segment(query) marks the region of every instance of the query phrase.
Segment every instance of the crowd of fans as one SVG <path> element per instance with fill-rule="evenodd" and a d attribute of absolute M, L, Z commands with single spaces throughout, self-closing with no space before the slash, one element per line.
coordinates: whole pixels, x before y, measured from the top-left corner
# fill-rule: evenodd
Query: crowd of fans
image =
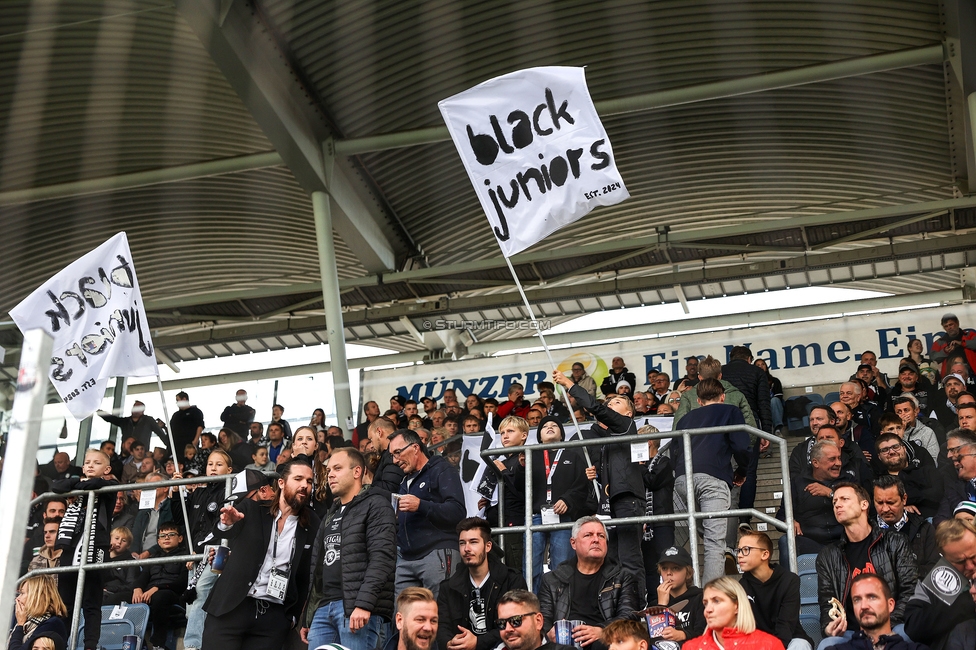
<path fill-rule="evenodd" d="M 705 518 L 697 531 L 669 521 L 607 528 L 604 519 L 684 512 L 689 486 L 698 512 L 721 512 L 755 505 L 759 462 L 770 441 L 747 433 L 746 424 L 772 435 L 786 435 L 785 418 L 808 416 L 809 436 L 794 447 L 783 497 L 792 503 L 797 554 L 816 554 L 821 648 L 976 648 L 976 450 L 976 333 L 947 313 L 927 358 L 921 341 L 913 340 L 892 379 L 879 370 L 876 355 L 866 350 L 833 403 L 811 406 L 783 398 L 782 383 L 745 347 L 734 347 L 725 365 L 710 356 L 687 358 L 684 378 L 651 371 L 642 389 L 619 356 L 599 388 L 580 363 L 538 385 L 538 399 L 530 402 L 516 383 L 503 401 L 445 391 L 440 403 L 427 395 L 419 403 L 394 395 L 383 414 L 375 401 L 365 404 L 363 422 L 349 433 L 325 424 L 321 409 L 294 431 L 277 404 L 267 425 L 257 422 L 243 390 L 222 413 L 219 433 L 207 433 L 203 415 L 182 391 L 169 424 L 148 417 L 139 401 L 128 418 L 99 414 L 120 428 L 120 444 L 107 440 L 73 464 L 64 452 L 37 470 L 35 494 L 140 484 L 138 490 L 46 499 L 32 510 L 23 557 L 22 572 L 78 563 L 84 537 L 90 538 L 87 561 L 100 567 L 87 572 L 80 604 L 86 620 L 100 620 L 100 606 L 143 602 L 150 607 L 149 645 L 174 650 L 181 629 L 184 648 L 219 650 L 282 648 L 302 641 L 312 648 L 337 643 L 353 650 L 531 650 L 546 645 L 618 650 L 684 648 L 812 648 L 813 641 L 800 624 L 800 578 L 788 570 L 786 536 L 780 538 L 778 563 L 772 563 L 775 542 L 744 519 Z M 21 583 L 10 647 L 63 650 L 78 574 L 36 574 Z M 526 495 L 525 453 L 502 454 L 487 464 L 481 486 L 484 517 L 468 517 L 462 480 L 470 481 L 458 434 L 484 432 L 489 417 L 503 447 L 522 447 L 533 433 L 545 444 L 565 440 L 572 412 L 583 438 L 598 440 L 586 456 L 574 448 L 532 451 L 531 495 Z M 687 475 L 683 444 L 658 439 L 637 446 L 613 442 L 615 436 L 658 431 L 640 424 L 647 415 L 671 417 L 674 430 L 726 427 L 691 439 L 691 476 Z M 492 526 L 522 526 L 529 502 L 533 524 L 565 523 L 572 529 L 533 533 L 529 573 L 521 534 L 491 536 Z M 243 484 L 229 500 L 222 482 L 177 488 L 151 486 L 168 478 L 241 473 Z M 695 586 L 687 541 L 691 534 L 704 538 L 703 590 Z M 99 625 L 85 625 L 81 648 L 98 648 Z M 168 426 L 176 448 L 148 448 L 152 434 L 166 440 Z M 94 499 L 93 531 L 83 529 L 88 499 Z M 204 555 L 199 563 L 164 560 L 188 553 Z M 158 560 L 144 566 L 112 566 L 132 558 Z M 497 484 L 504 486 L 502 503 L 491 501 Z"/>

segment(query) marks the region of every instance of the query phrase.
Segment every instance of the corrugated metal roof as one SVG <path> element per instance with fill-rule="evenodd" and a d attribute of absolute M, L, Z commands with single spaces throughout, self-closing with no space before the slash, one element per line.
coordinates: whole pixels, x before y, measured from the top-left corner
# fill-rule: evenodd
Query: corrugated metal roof
<path fill-rule="evenodd" d="M 650 111 L 603 117 L 632 199 L 595 212 L 534 247 L 548 252 L 607 241 L 620 243 L 613 252 L 546 259 L 515 267 L 536 297 L 542 314 L 561 320 L 590 311 L 677 300 L 672 286 L 678 277 L 688 298 L 832 283 L 901 293 L 960 284 L 958 269 L 970 260 L 951 243 L 976 228 L 976 209 L 955 209 L 906 224 L 901 216 L 799 228 L 794 220 L 808 216 L 953 198 L 966 189 L 956 159 L 966 156 L 947 107 L 951 94 L 943 65 L 922 66 Z M 436 101 L 499 74 L 537 65 L 585 65 L 592 98 L 599 101 L 934 44 L 946 40 L 938 0 L 875 0 L 784 2 L 528 0 L 505 4 L 460 0 L 429 3 L 398 0 L 239 0 L 290 67 L 290 78 L 341 139 L 442 125 Z M 0 193 L 263 152 L 273 144 L 174 6 L 159 0 L 11 0 L 0 5 Z M 149 318 L 173 360 L 312 344 L 325 339 L 316 284 L 320 277 L 310 201 L 289 170 L 281 166 L 68 198 L 0 205 L 0 254 L 10 272 L 0 278 L 0 310 L 8 309 L 47 277 L 118 230 L 127 230 L 145 298 L 169 305 Z M 417 244 L 395 271 L 498 258 L 500 253 L 451 142 L 360 155 L 353 161 L 392 220 Z M 524 317 L 503 266 L 408 280 L 378 275 L 343 290 L 348 339 L 405 350 L 423 349 L 396 315 L 442 302 L 439 314 L 483 318 Z M 741 223 L 765 223 L 763 232 L 648 247 L 628 243 L 664 229 L 676 234 Z M 348 245 L 336 236 L 336 264 L 342 281 L 368 276 Z M 888 244 L 919 246 L 920 253 L 883 254 Z M 946 240 L 945 257 L 924 247 L 936 237 Z M 249 334 L 226 338 L 218 333 L 236 323 Z M 16 345 L 17 336 L 0 329 L 0 345 Z M 860 265 L 849 252 L 864 251 L 874 261 Z M 237 289 L 237 299 L 207 298 Z M 212 332 L 200 341 L 178 333 Z M 619 291 L 605 288 L 616 281 L 632 282 Z"/>

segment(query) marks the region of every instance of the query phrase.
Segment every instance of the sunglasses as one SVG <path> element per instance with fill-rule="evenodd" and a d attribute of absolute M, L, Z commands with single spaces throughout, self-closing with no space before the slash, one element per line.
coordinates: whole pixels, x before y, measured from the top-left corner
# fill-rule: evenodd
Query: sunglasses
<path fill-rule="evenodd" d="M 510 623 L 514 629 L 521 627 L 525 618 L 539 613 L 540 612 L 529 612 L 523 614 L 515 615 L 507 618 L 495 620 L 496 627 L 500 630 L 504 630 Z"/>

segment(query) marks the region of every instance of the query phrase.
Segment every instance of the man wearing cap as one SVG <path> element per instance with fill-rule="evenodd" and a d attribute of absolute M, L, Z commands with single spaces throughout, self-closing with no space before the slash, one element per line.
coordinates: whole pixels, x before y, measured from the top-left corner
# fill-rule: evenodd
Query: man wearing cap
<path fill-rule="evenodd" d="M 205 427 L 204 417 L 202 412 L 198 407 L 191 405 L 188 394 L 182 391 L 176 395 L 177 410 L 172 415 L 170 421 L 170 427 L 173 437 L 173 441 L 176 448 L 172 451 L 180 466 L 185 462 L 184 454 L 185 446 L 191 443 L 194 447 L 198 446 L 199 438 Z"/>
<path fill-rule="evenodd" d="M 115 416 L 101 410 L 96 413 L 104 420 L 120 428 L 121 432 L 120 440 L 122 444 L 129 438 L 134 438 L 143 444 L 147 450 L 150 445 L 151 435 L 154 434 L 168 445 L 168 437 L 158 425 L 155 418 L 150 416 L 145 416 L 145 404 L 140 401 L 134 401 L 131 411 L 131 416 L 126 418 Z"/>
<path fill-rule="evenodd" d="M 956 404 L 960 393 L 965 392 L 967 387 L 964 377 L 958 374 L 950 374 L 943 378 L 940 390 L 933 392 L 929 405 L 931 411 L 929 415 L 929 419 L 937 419 L 946 431 L 958 427 Z"/>
<path fill-rule="evenodd" d="M 397 423 L 397 428 L 407 428 L 407 414 L 403 411 L 407 400 L 403 395 L 397 394 L 391 397 L 389 402 L 390 406 L 390 410 L 396 411 Z"/>
<path fill-rule="evenodd" d="M 858 372 L 851 376 L 852 381 L 855 377 L 860 378 L 866 382 L 868 386 L 868 390 L 866 399 L 876 404 L 883 403 L 885 395 L 891 384 L 886 374 L 880 371 L 877 365 L 877 356 L 873 351 L 867 350 L 862 353 L 859 358 L 859 363 Z M 865 373 L 863 370 L 864 366 L 868 367 L 869 371 Z"/>
<path fill-rule="evenodd" d="M 926 379 L 920 379 L 918 366 L 913 360 L 908 358 L 900 360 L 898 381 L 893 385 L 885 403 L 884 411 L 894 412 L 894 401 L 898 398 L 905 395 L 911 395 L 915 397 L 921 410 L 927 410 L 931 387 Z"/>
<path fill-rule="evenodd" d="M 255 420 L 255 410 L 251 407 L 247 406 L 246 403 L 248 397 L 247 393 L 244 389 L 240 389 L 236 392 L 235 403 L 226 407 L 220 417 L 225 427 L 231 429 L 243 439 L 248 438 L 250 425 Z"/>
<path fill-rule="evenodd" d="M 940 321 L 945 333 L 932 342 L 930 355 L 933 362 L 941 363 L 941 374 L 945 376 L 951 373 L 950 369 L 955 360 L 961 360 L 966 363 L 970 371 L 970 377 L 976 365 L 976 330 L 960 328 L 958 317 L 952 313 L 945 313 Z"/>
<path fill-rule="evenodd" d="M 607 558 L 607 534 L 605 525 L 597 516 L 584 516 L 574 523 L 570 542 L 576 555 L 543 576 L 539 591 L 540 610 L 544 620 L 544 628 L 551 642 L 555 642 L 554 622 L 560 620 L 578 620 L 584 622 L 573 629 L 574 639 L 584 647 L 605 648 L 599 640 L 602 628 L 614 620 L 634 618 L 637 611 L 643 609 L 644 598 L 639 597 L 635 577 Z M 504 614 L 499 606 L 499 617 Z"/>

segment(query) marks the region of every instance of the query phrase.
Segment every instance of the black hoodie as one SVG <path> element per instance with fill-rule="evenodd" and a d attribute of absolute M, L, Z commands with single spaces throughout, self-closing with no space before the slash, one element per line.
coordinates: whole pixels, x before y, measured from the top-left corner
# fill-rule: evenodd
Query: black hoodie
<path fill-rule="evenodd" d="M 676 618 L 675 629 L 684 632 L 686 636 L 686 641 L 701 636 L 706 630 L 706 621 L 704 614 L 703 590 L 697 586 L 689 585 L 684 593 L 679 596 L 671 596 L 667 605 L 670 609 L 680 605 L 680 611 L 674 612 Z M 682 602 L 686 603 L 681 607 Z"/>
<path fill-rule="evenodd" d="M 777 637 L 786 648 L 792 639 L 804 639 L 812 644 L 812 640 L 803 629 L 799 621 L 800 609 L 800 580 L 797 575 L 779 566 L 773 566 L 773 574 L 764 584 L 748 572 L 742 575 L 740 582 L 752 604 L 752 609 L 756 622 L 757 629 Z"/>

